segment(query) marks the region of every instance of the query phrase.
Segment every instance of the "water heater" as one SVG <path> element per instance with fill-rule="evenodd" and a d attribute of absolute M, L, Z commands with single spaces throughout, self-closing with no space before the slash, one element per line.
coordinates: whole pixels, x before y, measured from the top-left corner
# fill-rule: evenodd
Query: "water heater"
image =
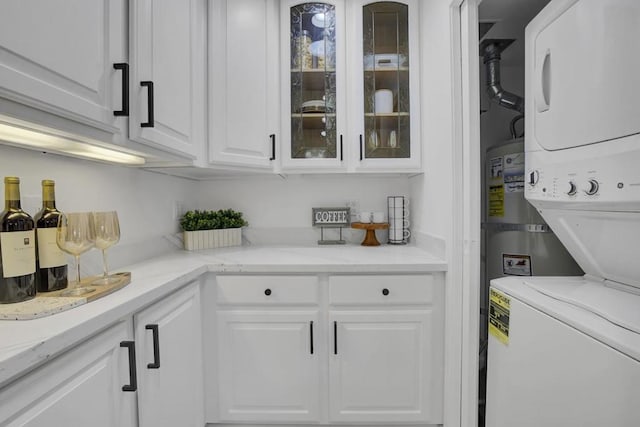
<path fill-rule="evenodd" d="M 485 198 L 486 202 L 485 241 L 486 273 L 485 288 L 492 279 L 507 276 L 554 276 L 581 275 L 583 272 L 534 207 L 524 199 L 525 181 L 525 167 L 524 140 L 519 138 L 490 148 L 486 153 Z M 483 307 L 488 298 L 483 291 Z"/>

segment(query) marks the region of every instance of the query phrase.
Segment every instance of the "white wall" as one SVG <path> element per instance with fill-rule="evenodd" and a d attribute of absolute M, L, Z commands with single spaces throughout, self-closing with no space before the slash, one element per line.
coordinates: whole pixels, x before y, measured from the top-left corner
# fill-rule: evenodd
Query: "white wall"
<path fill-rule="evenodd" d="M 432 0 L 420 2 L 421 12 L 420 27 L 421 49 L 421 111 L 422 115 L 421 126 L 423 153 L 424 175 L 411 180 L 411 195 L 415 212 L 413 225 L 414 230 L 445 241 L 449 241 L 451 228 L 452 184 L 452 90 L 450 8 L 451 0 Z"/>
<path fill-rule="evenodd" d="M 18 176 L 21 180 L 22 207 L 33 216 L 41 207 L 41 179 L 53 179 L 56 183 L 57 208 L 63 211 L 84 211 L 117 210 L 121 228 L 121 242 L 110 250 L 113 268 L 132 263 L 144 257 L 149 256 L 170 246 L 162 247 L 163 237 L 178 230 L 178 224 L 173 215 L 173 204 L 176 199 L 190 204 L 194 199 L 195 186 L 192 181 L 152 173 L 143 170 L 93 162 L 0 145 L 0 176 Z M 92 274 L 101 268 L 97 251 L 82 257 L 87 260 L 82 269 Z"/>
<path fill-rule="evenodd" d="M 461 379 L 462 307 L 462 284 L 456 279 L 461 277 L 461 260 L 453 257 L 453 215 L 454 191 L 461 191 L 455 187 L 453 174 L 454 146 L 453 86 L 451 10 L 452 0 L 431 0 L 420 2 L 421 12 L 420 20 L 421 58 L 421 91 L 422 133 L 424 176 L 411 179 L 411 196 L 414 200 L 414 207 L 421 206 L 414 218 L 417 230 L 432 239 L 442 241 L 444 248 L 444 254 L 449 263 L 449 272 L 446 277 L 445 334 L 445 368 L 444 413 L 445 427 L 461 426 Z"/>
<path fill-rule="evenodd" d="M 347 206 L 347 202 L 356 201 L 358 210 L 383 211 L 386 217 L 387 196 L 394 195 L 409 196 L 409 178 L 394 176 L 380 176 L 324 175 L 292 175 L 285 178 L 275 176 L 249 177 L 198 183 L 198 202 L 192 207 L 200 209 L 222 209 L 231 208 L 242 211 L 249 224 L 246 234 L 258 239 L 255 230 L 278 229 L 276 236 L 260 232 L 264 239 L 277 238 L 276 243 L 286 243 L 315 244 L 319 236 L 319 231 L 311 229 L 311 207 L 328 207 Z M 352 234 L 354 241 L 361 240 L 363 232 L 345 230 L 349 241 Z M 380 233 L 379 240 L 385 241 L 384 233 Z"/>
<path fill-rule="evenodd" d="M 112 267 L 116 268 L 168 249 L 172 245 L 164 237 L 179 232 L 179 226 L 173 215 L 175 201 L 181 202 L 184 209 L 219 209 L 232 208 L 243 212 L 250 224 L 249 231 L 271 229 L 290 230 L 308 244 L 316 244 L 318 231 L 311 228 L 311 208 L 321 206 L 346 206 L 347 202 L 355 201 L 359 210 L 382 211 L 386 213 L 386 198 L 390 195 L 409 195 L 409 179 L 402 176 L 327 176 L 313 175 L 281 177 L 272 175 L 198 182 L 130 168 L 93 162 L 0 145 L 0 176 L 20 176 L 23 208 L 33 216 L 41 207 L 41 179 L 52 179 L 56 181 L 57 206 L 62 211 L 83 211 L 116 210 L 119 216 L 122 236 L 119 244 L 111 250 Z M 100 266 L 97 250 L 82 257 L 87 259 L 82 268 L 92 275 Z M 354 242 L 360 241 L 362 232 L 345 230 L 347 239 L 352 236 Z M 386 239 L 382 232 L 381 241 Z"/>

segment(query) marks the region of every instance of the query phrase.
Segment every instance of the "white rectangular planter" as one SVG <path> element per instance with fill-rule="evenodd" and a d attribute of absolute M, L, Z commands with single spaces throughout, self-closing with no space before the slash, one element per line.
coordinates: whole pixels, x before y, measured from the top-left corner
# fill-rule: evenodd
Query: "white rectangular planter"
<path fill-rule="evenodd" d="M 189 231 L 183 231 L 184 248 L 187 250 L 196 250 L 232 246 L 237 246 L 241 245 L 241 228 L 232 228 L 228 229 L 211 230 Z"/>

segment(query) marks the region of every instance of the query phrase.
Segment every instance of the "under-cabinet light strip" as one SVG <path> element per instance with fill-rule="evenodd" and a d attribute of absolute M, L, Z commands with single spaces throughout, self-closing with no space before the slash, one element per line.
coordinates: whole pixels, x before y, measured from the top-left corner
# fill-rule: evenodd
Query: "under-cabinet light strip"
<path fill-rule="evenodd" d="M 130 165 L 142 165 L 146 162 L 143 157 L 106 148 L 88 143 L 29 129 L 22 127 L 4 123 L 0 123 L 0 139 L 13 144 L 35 148 L 46 151 L 56 152 L 90 159 Z"/>

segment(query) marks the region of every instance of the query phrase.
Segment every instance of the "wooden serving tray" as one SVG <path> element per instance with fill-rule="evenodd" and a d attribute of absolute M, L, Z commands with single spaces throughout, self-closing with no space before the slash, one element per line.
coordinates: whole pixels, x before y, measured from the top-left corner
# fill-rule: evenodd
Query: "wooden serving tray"
<path fill-rule="evenodd" d="M 49 316 L 56 313 L 62 312 L 83 304 L 90 302 L 114 292 L 129 284 L 131 280 L 131 274 L 128 272 L 113 274 L 120 279 L 115 283 L 108 285 L 90 285 L 93 281 L 100 278 L 100 276 L 92 276 L 81 280 L 81 286 L 45 293 L 38 293 L 35 298 L 24 302 L 9 304 L 0 304 L 0 320 L 29 320 Z"/>

